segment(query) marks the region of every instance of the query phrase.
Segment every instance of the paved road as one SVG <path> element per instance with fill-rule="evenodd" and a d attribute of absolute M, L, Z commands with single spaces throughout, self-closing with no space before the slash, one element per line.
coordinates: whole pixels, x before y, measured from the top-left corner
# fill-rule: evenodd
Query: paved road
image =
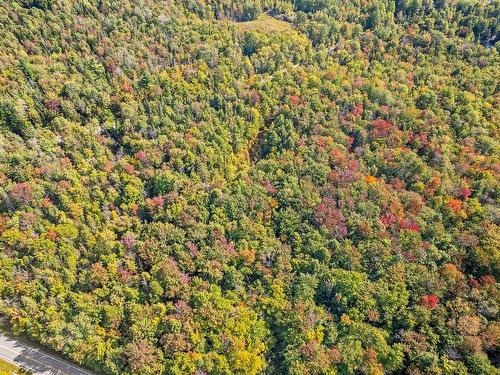
<path fill-rule="evenodd" d="M 36 375 L 94 375 L 93 373 L 78 366 L 64 359 L 49 353 L 25 341 L 12 336 L 8 336 L 0 333 L 0 358 L 8 362 L 12 363 L 30 371 Z"/>

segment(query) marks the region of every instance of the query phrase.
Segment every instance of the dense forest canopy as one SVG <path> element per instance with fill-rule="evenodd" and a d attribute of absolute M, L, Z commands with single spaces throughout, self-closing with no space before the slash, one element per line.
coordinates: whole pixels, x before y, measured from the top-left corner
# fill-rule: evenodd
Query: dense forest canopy
<path fill-rule="evenodd" d="M 499 373 L 500 196 L 499 69 L 500 0 L 469 0 L 7 0 L 0 3 L 0 314 L 7 316 L 14 331 L 25 334 L 88 367 L 105 374 L 453 374 L 494 375 Z"/>

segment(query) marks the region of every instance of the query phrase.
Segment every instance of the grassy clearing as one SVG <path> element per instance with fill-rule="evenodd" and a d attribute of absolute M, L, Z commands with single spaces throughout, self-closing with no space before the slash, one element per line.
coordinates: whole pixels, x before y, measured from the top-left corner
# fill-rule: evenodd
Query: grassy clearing
<path fill-rule="evenodd" d="M 5 375 L 22 374 L 26 374 L 25 372 L 21 372 L 23 371 L 18 367 L 5 361 L 2 359 L 0 359 L 0 375 Z"/>
<path fill-rule="evenodd" d="M 256 19 L 251 21 L 243 22 L 233 22 L 240 30 L 245 31 L 261 31 L 266 33 L 279 32 L 286 32 L 292 30 L 292 26 L 287 22 L 276 19 L 267 14 L 262 14 Z"/>

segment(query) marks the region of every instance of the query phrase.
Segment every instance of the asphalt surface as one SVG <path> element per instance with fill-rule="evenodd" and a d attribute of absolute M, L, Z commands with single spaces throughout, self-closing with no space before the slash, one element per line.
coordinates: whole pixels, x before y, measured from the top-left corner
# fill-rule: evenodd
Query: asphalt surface
<path fill-rule="evenodd" d="M 95 374 L 76 365 L 62 358 L 48 352 L 25 341 L 12 336 L 8 336 L 0 333 L 0 358 L 6 361 L 28 370 L 35 375 L 95 375 Z"/>

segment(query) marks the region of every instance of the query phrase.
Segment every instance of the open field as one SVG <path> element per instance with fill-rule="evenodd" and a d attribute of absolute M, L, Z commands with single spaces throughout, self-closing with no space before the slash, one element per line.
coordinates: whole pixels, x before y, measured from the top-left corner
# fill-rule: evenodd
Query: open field
<path fill-rule="evenodd" d="M 251 21 L 243 22 L 233 22 L 238 28 L 244 31 L 250 31 L 275 32 L 284 32 L 291 31 L 292 27 L 290 23 L 276 19 L 271 16 L 267 14 L 262 14 L 256 19 Z"/>

